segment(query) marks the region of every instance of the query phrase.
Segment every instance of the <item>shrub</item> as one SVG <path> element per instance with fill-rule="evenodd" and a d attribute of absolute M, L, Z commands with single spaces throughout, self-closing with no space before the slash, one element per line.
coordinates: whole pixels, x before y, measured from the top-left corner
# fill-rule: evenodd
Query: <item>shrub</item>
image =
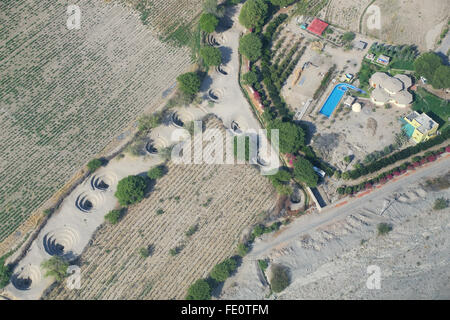
<path fill-rule="evenodd" d="M 258 264 L 260 268 L 264 273 L 265 271 L 268 267 L 268 262 L 265 260 L 258 260 Z"/>
<path fill-rule="evenodd" d="M 243 257 L 248 253 L 249 249 L 247 245 L 243 243 L 239 243 L 237 249 L 238 255 L 242 257 Z"/>
<path fill-rule="evenodd" d="M 206 66 L 219 66 L 222 62 L 222 56 L 221 51 L 217 48 L 210 46 L 205 46 L 200 49 L 200 55 L 202 58 Z"/>
<path fill-rule="evenodd" d="M 186 299 L 189 300 L 210 300 L 211 298 L 211 289 L 207 281 L 203 279 L 199 279 L 193 284 L 189 287 L 188 292 Z"/>
<path fill-rule="evenodd" d="M 214 32 L 219 22 L 218 18 L 213 14 L 209 13 L 206 13 L 202 14 L 199 21 L 199 25 L 202 30 L 208 33 L 210 33 Z"/>
<path fill-rule="evenodd" d="M 216 265 L 213 269 L 210 274 L 211 278 L 217 281 L 218 282 L 222 282 L 226 280 L 231 274 L 231 273 L 235 271 L 237 267 L 237 263 L 234 259 L 230 258 Z"/>
<path fill-rule="evenodd" d="M 198 229 L 198 225 L 196 224 L 192 226 L 191 226 L 187 232 L 184 234 L 188 237 L 192 236 Z"/>
<path fill-rule="evenodd" d="M 45 277 L 54 277 L 54 278 L 57 282 L 61 282 L 67 275 L 67 270 L 69 266 L 69 263 L 65 261 L 65 259 L 59 256 L 53 256 L 53 257 L 46 261 L 42 262 L 41 267 L 46 270 Z"/>
<path fill-rule="evenodd" d="M 378 231 L 378 235 L 384 235 L 390 232 L 393 228 L 391 224 L 385 223 L 379 223 L 377 227 Z"/>
<path fill-rule="evenodd" d="M 156 180 L 160 178 L 165 174 L 163 166 L 158 166 L 149 170 L 147 173 L 148 178 L 152 180 Z"/>
<path fill-rule="evenodd" d="M 282 291 L 287 287 L 289 286 L 290 282 L 289 274 L 287 269 L 284 267 L 280 265 L 273 265 L 272 268 L 272 276 L 270 282 L 272 290 L 276 293 L 278 293 Z"/>
<path fill-rule="evenodd" d="M 442 210 L 448 207 L 448 203 L 447 199 L 443 198 L 439 198 L 435 200 L 433 207 L 434 210 Z"/>
<path fill-rule="evenodd" d="M 177 80 L 181 91 L 186 94 L 190 96 L 197 94 L 200 89 L 201 83 L 201 82 L 200 78 L 198 74 L 194 72 L 188 72 L 177 77 Z"/>
<path fill-rule="evenodd" d="M 93 172 L 94 172 L 98 169 L 103 165 L 103 161 L 100 159 L 94 159 L 90 161 L 89 161 L 87 165 L 88 170 L 92 173 Z"/>
<path fill-rule="evenodd" d="M 250 71 L 243 75 L 243 83 L 247 85 L 253 85 L 258 82 L 258 77 L 256 73 L 252 71 Z"/>
<path fill-rule="evenodd" d="M 147 184 L 146 180 L 140 176 L 129 176 L 119 181 L 115 195 L 121 205 L 124 206 L 140 202 L 144 197 Z"/>
<path fill-rule="evenodd" d="M 144 247 L 139 249 L 139 253 L 141 257 L 146 258 L 150 256 L 150 252 L 149 248 Z"/>
<path fill-rule="evenodd" d="M 161 123 L 162 118 L 160 113 L 154 113 L 156 114 L 149 115 L 145 115 L 141 116 L 138 120 L 138 130 L 141 132 L 145 132 L 150 130 L 160 125 Z"/>
<path fill-rule="evenodd" d="M 5 287 L 9 283 L 12 273 L 12 271 L 7 264 L 6 266 L 5 263 L 6 257 L 1 257 L 0 260 L 0 289 Z"/>
<path fill-rule="evenodd" d="M 160 208 L 160 210 L 159 208 L 156 212 L 157 215 L 160 215 L 164 213 L 164 210 Z"/>
<path fill-rule="evenodd" d="M 122 211 L 120 210 L 112 210 L 106 215 L 105 216 L 105 220 L 112 224 L 117 224 L 119 221 L 122 215 Z"/>

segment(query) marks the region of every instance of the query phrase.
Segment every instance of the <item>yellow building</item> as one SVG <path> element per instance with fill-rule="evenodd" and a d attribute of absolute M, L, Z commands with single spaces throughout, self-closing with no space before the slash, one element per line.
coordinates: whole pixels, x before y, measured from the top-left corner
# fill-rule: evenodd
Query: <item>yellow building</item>
<path fill-rule="evenodd" d="M 412 138 L 416 143 L 424 142 L 435 136 L 436 136 L 439 125 L 425 113 L 420 114 L 415 111 L 403 118 L 406 122 L 405 126 L 403 127 L 408 136 Z"/>

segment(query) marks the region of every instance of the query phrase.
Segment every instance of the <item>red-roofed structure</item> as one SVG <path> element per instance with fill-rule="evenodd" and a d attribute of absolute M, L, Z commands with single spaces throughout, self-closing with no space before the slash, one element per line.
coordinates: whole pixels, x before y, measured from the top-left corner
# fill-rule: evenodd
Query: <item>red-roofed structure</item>
<path fill-rule="evenodd" d="M 317 18 L 315 18 L 309 25 L 307 28 L 307 30 L 315 34 L 320 36 L 328 26 L 329 25 L 325 22 Z"/>

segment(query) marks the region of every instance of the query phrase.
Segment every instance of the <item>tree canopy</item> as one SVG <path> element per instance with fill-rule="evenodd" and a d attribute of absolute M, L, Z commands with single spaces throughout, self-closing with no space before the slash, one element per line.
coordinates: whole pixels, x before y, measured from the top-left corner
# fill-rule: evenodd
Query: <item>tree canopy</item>
<path fill-rule="evenodd" d="M 156 180 L 164 176 L 164 167 L 162 166 L 158 166 L 151 169 L 147 172 L 147 175 L 149 179 Z"/>
<path fill-rule="evenodd" d="M 89 161 L 87 165 L 89 171 L 92 172 L 96 171 L 98 169 L 103 165 L 103 161 L 100 159 L 94 159 L 90 161 Z"/>
<path fill-rule="evenodd" d="M 139 176 L 129 176 L 119 181 L 115 195 L 121 205 L 125 206 L 139 202 L 143 199 L 145 194 L 145 190 L 147 186 L 147 182 L 143 177 Z"/>
<path fill-rule="evenodd" d="M 450 66 L 442 65 L 436 69 L 436 70 L 433 76 L 431 83 L 433 87 L 437 89 L 450 88 Z"/>
<path fill-rule="evenodd" d="M 261 57 L 262 53 L 262 42 L 260 38 L 255 34 L 251 33 L 251 34 L 244 35 L 240 40 L 239 51 L 242 54 L 251 61 L 255 61 L 259 59 Z"/>
<path fill-rule="evenodd" d="M 207 281 L 203 279 L 200 279 L 190 286 L 188 290 L 188 294 L 186 298 L 188 300 L 209 300 L 211 297 L 211 289 Z"/>
<path fill-rule="evenodd" d="M 214 32 L 219 22 L 219 20 L 214 14 L 210 13 L 203 13 L 200 18 L 199 23 L 200 28 L 204 31 L 208 33 L 210 33 Z"/>
<path fill-rule="evenodd" d="M 263 25 L 268 13 L 268 6 L 265 0 L 247 0 L 244 4 L 241 10 L 239 17 L 239 22 L 248 29 L 258 27 Z"/>
<path fill-rule="evenodd" d="M 237 267 L 236 261 L 235 260 L 230 258 L 216 265 L 213 269 L 210 274 L 211 278 L 219 282 L 222 282 L 226 280 L 231 274 L 231 273 L 235 271 Z"/>
<path fill-rule="evenodd" d="M 287 287 L 289 286 L 290 282 L 289 274 L 287 269 L 284 267 L 279 265 L 275 265 L 273 266 L 272 267 L 272 276 L 270 282 L 272 290 L 276 293 L 278 293 L 282 291 Z"/>
<path fill-rule="evenodd" d="M 222 62 L 222 56 L 221 51 L 217 48 L 210 46 L 205 46 L 200 49 L 200 55 L 207 66 L 219 66 Z"/>
<path fill-rule="evenodd" d="M 355 33 L 351 32 L 348 32 L 344 33 L 344 34 L 342 38 L 343 41 L 348 42 L 349 42 L 355 39 Z"/>
<path fill-rule="evenodd" d="M 177 80 L 181 91 L 186 94 L 192 96 L 198 93 L 199 89 L 200 91 L 201 82 L 200 78 L 198 74 L 194 72 L 188 72 L 177 77 Z"/>
<path fill-rule="evenodd" d="M 9 283 L 12 272 L 7 264 L 6 266 L 5 264 L 5 260 L 7 260 L 3 257 L 1 257 L 0 260 L 0 289 L 4 287 Z"/>
<path fill-rule="evenodd" d="M 294 178 L 295 178 L 305 183 L 310 187 L 316 187 L 317 185 L 318 180 L 318 176 L 314 170 L 313 165 L 306 159 L 302 157 L 297 157 L 297 159 L 294 163 L 294 168 L 293 172 Z"/>
<path fill-rule="evenodd" d="M 285 7 L 295 2 L 297 0 L 270 0 L 270 1 L 273 5 L 281 7 Z"/>
<path fill-rule="evenodd" d="M 46 270 L 45 277 L 50 277 L 48 276 L 54 277 L 57 282 L 61 282 L 67 275 L 67 270 L 69 266 L 69 263 L 59 256 L 53 256 L 53 257 L 46 261 L 42 262 L 42 268 Z"/>
<path fill-rule="evenodd" d="M 441 58 L 436 54 L 432 52 L 428 52 L 419 56 L 414 62 L 414 66 L 416 74 L 420 77 L 421 76 L 425 77 L 429 81 L 431 82 L 436 71 L 442 64 Z"/>
<path fill-rule="evenodd" d="M 256 73 L 252 71 L 248 72 L 243 75 L 243 80 L 244 84 L 251 85 L 253 85 L 258 82 L 258 77 Z"/>
<path fill-rule="evenodd" d="M 122 215 L 122 211 L 120 210 L 113 210 L 111 211 L 105 215 L 105 220 L 109 222 L 111 224 L 117 224 L 119 221 Z"/>
<path fill-rule="evenodd" d="M 268 129 L 270 130 L 275 129 L 279 129 L 279 149 L 281 153 L 294 153 L 298 151 L 302 147 L 305 145 L 305 134 L 302 128 L 294 123 L 290 122 L 284 122 L 280 119 L 275 119 L 269 124 Z M 271 133 L 269 130 L 269 135 Z"/>

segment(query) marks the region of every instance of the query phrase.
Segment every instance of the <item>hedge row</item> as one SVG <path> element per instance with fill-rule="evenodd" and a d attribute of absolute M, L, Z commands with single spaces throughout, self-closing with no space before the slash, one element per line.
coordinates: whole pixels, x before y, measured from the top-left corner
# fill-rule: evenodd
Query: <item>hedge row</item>
<path fill-rule="evenodd" d="M 357 179 L 368 174 L 376 172 L 383 168 L 395 163 L 398 161 L 406 159 L 415 154 L 419 153 L 432 147 L 440 144 L 447 140 L 450 136 L 450 129 L 447 129 L 439 135 L 425 142 L 419 143 L 413 146 L 408 147 L 400 151 L 396 152 L 389 156 L 375 161 L 367 165 L 363 165 L 359 168 L 347 171 L 349 178 L 353 179 Z"/>
<path fill-rule="evenodd" d="M 360 191 L 363 191 L 371 188 L 375 185 L 380 184 L 384 184 L 398 176 L 405 174 L 408 171 L 414 170 L 419 167 L 426 163 L 436 161 L 440 155 L 441 155 L 445 152 L 450 152 L 450 146 L 448 146 L 439 149 L 439 150 L 431 152 L 427 152 L 424 156 L 420 156 L 414 157 L 412 163 L 406 162 L 399 166 L 393 169 L 384 172 L 372 179 L 363 182 L 357 185 L 351 186 L 343 186 L 338 188 L 337 191 L 340 194 L 352 195 Z"/>

